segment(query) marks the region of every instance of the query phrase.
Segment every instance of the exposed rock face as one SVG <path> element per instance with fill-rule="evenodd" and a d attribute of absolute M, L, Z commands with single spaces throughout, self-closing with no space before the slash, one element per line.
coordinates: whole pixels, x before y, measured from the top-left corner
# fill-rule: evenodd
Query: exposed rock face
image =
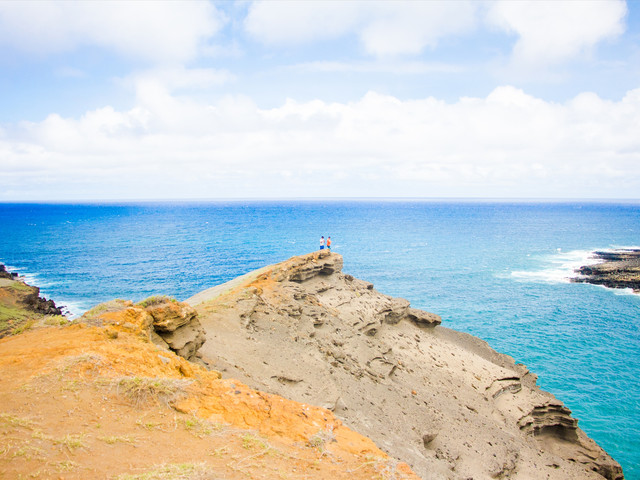
<path fill-rule="evenodd" d="M 14 302 L 26 310 L 43 315 L 62 315 L 62 309 L 56 306 L 55 302 L 40 296 L 40 289 L 34 286 L 28 285 L 18 279 L 16 274 L 7 272 L 5 266 L 0 263 L 0 277 L 4 282 L 1 287 L 11 289 Z"/>
<path fill-rule="evenodd" d="M 190 305 L 165 298 L 159 300 L 135 305 L 130 301 L 114 301 L 99 305 L 85 314 L 81 319 L 87 323 L 94 324 L 115 323 L 120 324 L 141 325 L 141 334 L 146 336 L 157 345 L 164 349 L 172 351 L 188 360 L 199 361 L 199 349 L 207 339 L 197 316 L 197 312 Z"/>
<path fill-rule="evenodd" d="M 2 264 L 0 264 L 0 279 L 13 279 L 14 275 L 6 271 L 6 269 L 4 265 Z"/>
<path fill-rule="evenodd" d="M 57 307 L 53 300 L 49 300 L 39 295 L 39 288 L 31 286 L 29 288 L 33 289 L 31 293 L 24 296 L 22 302 L 25 308 L 32 311 L 46 315 L 63 315 L 61 308 Z"/>
<path fill-rule="evenodd" d="M 594 252 L 594 257 L 605 262 L 593 265 L 582 266 L 575 272 L 581 275 L 573 279 L 574 282 L 580 282 L 601 285 L 611 288 L 629 288 L 633 289 L 634 293 L 640 293 L 640 250 L 636 249 L 623 249 L 612 252 Z"/>
<path fill-rule="evenodd" d="M 552 395 L 537 388 L 535 375 L 509 357 L 495 352 L 484 341 L 440 326 L 440 316 L 412 308 L 405 299 L 392 298 L 374 290 L 373 285 L 342 273 L 342 256 L 322 250 L 266 268 L 201 293 L 186 301 L 196 307 L 208 340 L 201 350 L 225 376 L 237 378 L 253 387 L 303 402 L 327 407 L 353 429 L 369 437 L 390 454 L 407 463 L 424 479 L 510 478 L 515 479 L 622 479 L 621 467 L 579 429 L 570 411 Z"/>

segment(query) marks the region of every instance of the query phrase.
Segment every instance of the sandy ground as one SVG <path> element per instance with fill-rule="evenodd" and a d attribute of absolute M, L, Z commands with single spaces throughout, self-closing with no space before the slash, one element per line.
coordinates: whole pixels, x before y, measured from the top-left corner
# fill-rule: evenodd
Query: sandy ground
<path fill-rule="evenodd" d="M 255 391 L 237 381 L 220 379 L 219 373 L 208 371 L 154 345 L 133 325 L 119 322 L 113 316 L 108 327 L 90 327 L 81 324 L 62 327 L 40 327 L 0 340 L 0 478 L 5 479 L 289 479 L 416 479 L 408 467 L 388 458 L 368 439 L 351 431 L 326 410 Z"/>

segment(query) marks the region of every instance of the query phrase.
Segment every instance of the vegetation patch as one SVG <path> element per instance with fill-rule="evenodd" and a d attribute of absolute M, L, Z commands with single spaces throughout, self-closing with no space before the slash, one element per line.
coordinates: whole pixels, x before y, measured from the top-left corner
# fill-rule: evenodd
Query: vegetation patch
<path fill-rule="evenodd" d="M 99 317 L 106 313 L 117 312 L 123 310 L 132 305 L 132 302 L 121 299 L 116 299 L 98 305 L 89 310 L 82 315 L 81 321 L 90 325 L 94 325 L 101 326 L 102 322 Z"/>
<path fill-rule="evenodd" d="M 320 453 L 324 453 L 326 449 L 327 444 L 336 441 L 335 435 L 331 429 L 326 430 L 321 430 L 308 439 L 307 445 L 320 451 Z"/>
<path fill-rule="evenodd" d="M 186 397 L 186 388 L 193 380 L 140 377 L 135 376 L 133 377 L 122 377 L 115 380 L 118 393 L 122 394 L 136 406 L 144 405 L 152 401 L 159 401 L 168 405 L 182 398 Z"/>
<path fill-rule="evenodd" d="M 86 448 L 84 441 L 85 434 L 68 434 L 63 437 L 57 439 L 53 439 L 53 442 L 58 445 L 65 447 L 72 452 L 78 449 L 82 448 Z"/>
<path fill-rule="evenodd" d="M 60 363 L 56 369 L 61 375 L 67 375 L 71 372 L 80 368 L 86 373 L 88 369 L 94 373 L 98 373 L 99 368 L 105 364 L 104 358 L 100 355 L 93 353 L 80 354 L 80 355 L 65 357 Z M 67 385 L 73 388 L 73 385 Z"/>
<path fill-rule="evenodd" d="M 69 472 L 76 469 L 77 468 L 81 465 L 76 462 L 69 460 L 64 460 L 66 461 L 57 462 L 56 465 L 56 469 L 57 469 L 59 473 Z"/>
<path fill-rule="evenodd" d="M 15 291 L 24 292 L 30 292 L 34 291 L 34 288 L 28 285 L 21 281 L 14 281 L 4 285 L 4 288 L 8 288 Z"/>
<path fill-rule="evenodd" d="M 12 454 L 13 458 L 19 457 L 24 459 L 28 461 L 35 459 L 41 460 L 45 458 L 45 451 L 41 448 L 34 446 L 30 445 L 28 440 L 27 442 L 21 445 L 14 450 Z"/>
<path fill-rule="evenodd" d="M 31 327 L 34 323 L 33 318 L 34 314 L 28 312 L 20 308 L 10 305 L 0 304 L 0 338 L 10 335 L 15 335 L 20 333 Z"/>
<path fill-rule="evenodd" d="M 206 463 L 182 463 L 180 464 L 166 464 L 153 467 L 153 470 L 139 474 L 126 474 L 118 475 L 114 480 L 206 480 L 217 480 L 212 476 Z"/>
<path fill-rule="evenodd" d="M 136 304 L 137 305 L 143 308 L 146 308 L 152 306 L 158 305 L 169 302 L 174 303 L 179 302 L 175 298 L 164 295 L 155 295 L 157 296 L 152 296 Z"/>
<path fill-rule="evenodd" d="M 269 451 L 273 449 L 269 444 L 267 440 L 255 434 L 247 433 L 241 436 L 242 441 L 242 445 L 244 449 L 251 450 L 256 450 Z"/>
<path fill-rule="evenodd" d="M 223 430 L 224 425 L 219 423 L 214 423 L 207 420 L 192 416 L 184 419 L 184 428 L 191 433 L 199 438 L 203 438 L 211 435 L 215 433 Z"/>
<path fill-rule="evenodd" d="M 135 439 L 129 436 L 125 435 L 126 436 L 110 436 L 98 437 L 98 439 L 110 445 L 113 445 L 119 443 L 124 443 L 132 445 L 136 444 L 135 443 Z"/>
<path fill-rule="evenodd" d="M 44 319 L 44 323 L 45 325 L 54 326 L 62 326 L 66 325 L 70 323 L 70 320 L 63 316 L 59 315 L 51 315 L 53 316 L 49 316 Z"/>
<path fill-rule="evenodd" d="M 10 414 L 4 413 L 0 413 L 0 421 L 15 428 L 23 428 L 31 430 L 35 428 L 34 422 L 28 419 L 19 417 Z"/>

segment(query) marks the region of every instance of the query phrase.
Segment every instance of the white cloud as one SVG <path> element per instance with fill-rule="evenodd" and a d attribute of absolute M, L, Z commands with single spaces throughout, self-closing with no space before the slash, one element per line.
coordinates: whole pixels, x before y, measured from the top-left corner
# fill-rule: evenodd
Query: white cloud
<path fill-rule="evenodd" d="M 221 29 L 225 20 L 222 14 L 209 2 L 187 2 L 168 1 L 156 2 L 114 2 L 98 0 L 89 2 L 59 2 L 53 1 L 23 2 L 0 2 L 0 45 L 31 54 L 40 55 L 69 51 L 84 46 L 96 46 L 114 51 L 122 55 L 154 62 L 166 62 L 185 61 L 195 57 L 203 43 Z"/>
<path fill-rule="evenodd" d="M 376 56 L 409 55 L 419 54 L 425 47 L 434 47 L 442 37 L 466 33 L 475 27 L 477 4 L 469 1 L 447 2 L 381 1 L 342 2 L 310 1 L 301 2 L 279 1 L 258 1 L 252 3 L 245 21 L 245 30 L 258 40 L 271 45 L 286 45 L 338 38 L 355 33 L 366 53 Z"/>
<path fill-rule="evenodd" d="M 408 101 L 371 92 L 355 102 L 340 103 L 288 101 L 276 108 L 263 110 L 247 97 L 230 96 L 207 106 L 175 95 L 160 87 L 141 90 L 136 108 L 121 112 L 109 107 L 93 110 L 76 119 L 52 115 L 42 122 L 15 125 L 0 133 L 0 159 L 3 175 L 0 179 L 0 199 L 120 198 L 294 196 L 381 196 L 638 197 L 640 178 L 636 167 L 640 161 L 640 89 L 629 92 L 620 102 L 607 101 L 592 93 L 582 93 L 566 103 L 547 102 L 510 86 L 498 87 L 486 98 L 463 98 L 451 104 L 432 98 Z"/>
<path fill-rule="evenodd" d="M 436 62 L 406 61 L 377 61 L 355 62 L 321 61 L 313 61 L 299 64 L 288 67 L 286 69 L 296 71 L 326 73 L 343 73 L 347 72 L 366 73 L 377 74 L 375 73 L 417 75 L 439 73 L 461 73 L 467 69 L 466 66 Z"/>
<path fill-rule="evenodd" d="M 598 0 L 584 1 L 562 0 L 528 0 L 516 1 L 499 0 L 489 4 L 486 20 L 488 24 L 510 33 L 517 35 L 518 39 L 513 49 L 513 62 L 517 65 L 533 68 L 541 66 L 553 65 L 589 52 L 597 44 L 607 39 L 615 38 L 624 32 L 624 19 L 627 12 L 626 3 L 622 0 Z"/>

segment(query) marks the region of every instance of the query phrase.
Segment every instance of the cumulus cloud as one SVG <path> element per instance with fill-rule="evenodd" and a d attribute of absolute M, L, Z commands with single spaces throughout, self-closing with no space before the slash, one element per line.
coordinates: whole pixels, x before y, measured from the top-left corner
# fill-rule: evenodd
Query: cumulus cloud
<path fill-rule="evenodd" d="M 516 2 L 500 0 L 489 4 L 486 20 L 488 24 L 507 32 L 515 34 L 518 38 L 513 49 L 513 60 L 516 64 L 533 67 L 552 65 L 585 53 L 603 40 L 615 38 L 624 32 L 624 21 L 627 11 L 626 3 L 622 0 L 595 0 L 584 2 L 568 0 L 533 0 Z"/>
<path fill-rule="evenodd" d="M 111 50 L 121 55 L 154 62 L 186 61 L 195 57 L 200 47 L 221 29 L 225 21 L 224 15 L 208 2 L 182 2 L 174 1 L 152 2 L 117 2 L 103 1 L 81 2 L 59 2 L 53 1 L 17 2 L 0 2 L 0 44 L 28 54 L 39 55 L 69 51 L 84 46 L 94 46 Z"/>
<path fill-rule="evenodd" d="M 288 101 L 276 108 L 262 110 L 248 97 L 229 96 L 213 104 L 201 105 L 162 90 L 139 97 L 137 107 L 124 112 L 108 107 L 92 111 L 77 119 L 51 115 L 42 122 L 13 125 L 0 134 L 0 156 L 3 160 L 3 175 L 0 181 L 0 199 L 121 198 L 176 198 L 318 196 L 394 196 L 637 197 L 640 181 L 636 166 L 640 160 L 640 89 L 629 92 L 620 102 L 607 101 L 592 93 L 583 93 L 565 103 L 547 102 L 510 86 L 501 86 L 486 97 L 464 98 L 450 104 L 431 97 L 408 101 L 372 92 L 354 102 L 340 103 Z"/>
<path fill-rule="evenodd" d="M 260 41 L 272 45 L 285 45 L 331 39 L 351 34 L 356 35 L 366 53 L 376 56 L 418 54 L 426 47 L 434 47 L 440 39 L 449 35 L 465 33 L 475 27 L 477 6 L 474 2 L 462 1 L 453 3 L 449 2 L 380 1 L 370 2 L 337 2 L 315 1 L 296 2 L 282 1 L 258 1 L 251 4 L 244 26 L 247 32 Z"/>
<path fill-rule="evenodd" d="M 554 65 L 587 53 L 596 45 L 604 40 L 616 38 L 624 32 L 627 9 L 625 0 L 595 0 L 584 2 L 569 0 L 526 0 L 520 1 L 489 0 L 482 2 L 456 2 L 434 1 L 424 2 L 402 1 L 335 2 L 315 1 L 296 2 L 282 1 L 258 1 L 251 3 L 244 24 L 245 30 L 257 40 L 273 46 L 289 46 L 355 36 L 365 53 L 376 57 L 388 57 L 400 55 L 418 55 L 427 48 L 435 48 L 443 38 L 468 35 L 487 28 L 504 32 L 516 36 L 511 58 L 514 64 L 531 68 Z"/>

